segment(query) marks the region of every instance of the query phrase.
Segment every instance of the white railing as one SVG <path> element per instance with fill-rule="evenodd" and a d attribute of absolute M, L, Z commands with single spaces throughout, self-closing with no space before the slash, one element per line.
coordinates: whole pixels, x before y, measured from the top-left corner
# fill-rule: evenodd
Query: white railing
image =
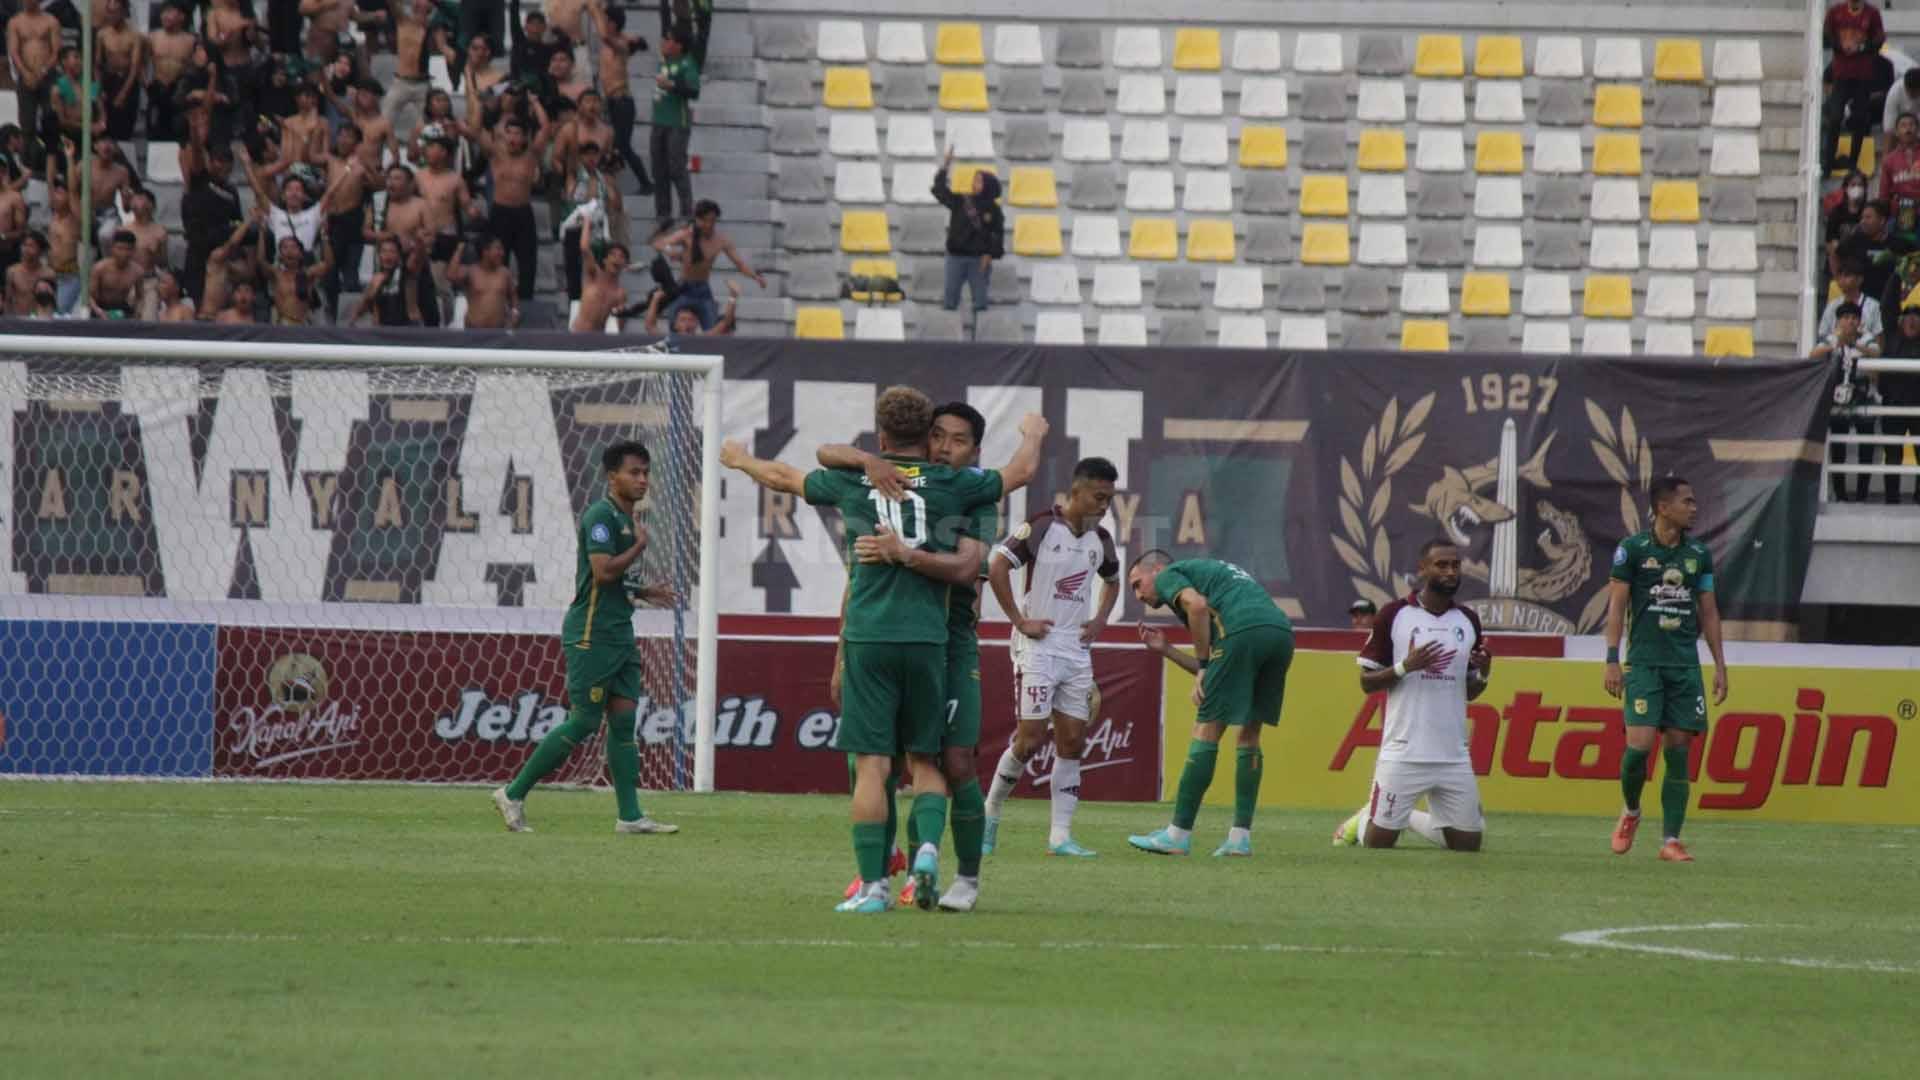
<path fill-rule="evenodd" d="M 1886 477 L 1889 484 L 1901 477 L 1913 477 L 1920 483 L 1920 465 L 1841 462 L 1832 462 L 1830 451 L 1824 459 L 1820 498 L 1823 503 L 1833 501 L 1833 477 L 1841 478 L 1843 483 L 1850 477 Z M 1828 434 L 1828 446 L 1913 447 L 1916 456 L 1920 456 L 1920 429 L 1913 433 L 1901 435 L 1866 434 Z M 1882 418 L 1902 418 L 1920 421 L 1920 406 L 1864 405 L 1851 408 L 1847 414 L 1853 418 L 1877 421 Z M 1858 362 L 1858 370 L 1864 374 L 1899 373 L 1920 376 L 1920 359 L 1871 359 Z M 1845 457 L 1858 457 L 1857 452 L 1848 452 Z"/>

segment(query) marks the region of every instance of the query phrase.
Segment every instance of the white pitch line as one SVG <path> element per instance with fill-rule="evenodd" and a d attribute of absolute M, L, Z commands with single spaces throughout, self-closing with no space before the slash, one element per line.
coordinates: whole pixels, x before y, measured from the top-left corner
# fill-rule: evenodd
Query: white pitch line
<path fill-rule="evenodd" d="M 1763 956 L 1616 940 L 1623 935 L 1755 929 L 1755 924 L 1732 922 L 1711 922 L 1698 924 L 1624 927 L 1576 931 L 1561 935 L 1560 940 L 1568 944 L 1636 952 L 1710 962 L 1764 964 L 1819 970 L 1856 971 L 1896 974 L 1920 974 L 1920 967 L 1876 961 L 1845 961 L 1814 957 Z"/>

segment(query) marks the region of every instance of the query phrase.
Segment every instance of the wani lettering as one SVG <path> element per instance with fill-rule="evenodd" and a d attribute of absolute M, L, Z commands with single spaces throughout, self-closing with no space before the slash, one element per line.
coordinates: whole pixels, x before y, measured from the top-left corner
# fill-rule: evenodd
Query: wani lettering
<path fill-rule="evenodd" d="M 1856 785 L 1863 788 L 1888 787 L 1899 730 L 1893 718 L 1881 715 L 1824 714 L 1825 693 L 1804 687 L 1797 691 L 1791 723 L 1779 713 L 1731 712 L 1720 715 L 1705 738 L 1694 740 L 1690 768 L 1691 778 L 1739 786 L 1734 792 L 1702 792 L 1698 805 L 1703 809 L 1746 810 L 1764 806 L 1776 786 L 1846 787 L 1859 741 L 1866 737 Z M 1483 701 L 1469 704 L 1469 752 L 1477 776 L 1492 774 L 1497 756 L 1500 773 L 1516 778 L 1557 778 L 1617 783 L 1625 741 L 1620 706 L 1559 705 L 1547 702 L 1539 691 L 1520 691 L 1504 707 Z M 1356 750 L 1381 745 L 1384 693 L 1367 696 L 1328 765 L 1329 771 L 1344 772 Z M 1535 757 L 1536 738 L 1542 725 L 1566 723 L 1547 758 Z"/>

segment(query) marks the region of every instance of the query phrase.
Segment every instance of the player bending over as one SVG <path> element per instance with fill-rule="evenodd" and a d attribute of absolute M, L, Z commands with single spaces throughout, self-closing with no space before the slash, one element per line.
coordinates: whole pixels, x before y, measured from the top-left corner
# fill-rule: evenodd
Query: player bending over
<path fill-rule="evenodd" d="M 837 905 L 838 912 L 880 914 L 890 907 L 885 826 L 888 779 L 895 754 L 906 752 L 916 794 L 912 811 L 920 842 L 912 867 L 917 905 L 928 910 L 937 902 L 938 848 L 947 815 L 947 787 L 938 763 L 944 730 L 948 592 L 951 585 L 975 578 L 985 544 L 966 534 L 967 521 L 981 503 L 1000 500 L 1002 479 L 997 471 L 954 470 L 928 461 L 933 405 L 922 392 L 904 386 L 884 390 L 876 404 L 875 426 L 883 456 L 904 468 L 908 478 L 902 501 L 895 501 L 854 470 L 820 469 L 804 474 L 789 465 L 752 458 L 738 442 L 722 446 L 722 465 L 744 472 L 765 488 L 803 496 L 810 505 L 833 505 L 843 514 L 849 546 L 885 527 L 911 550 L 903 563 L 859 562 L 849 550 L 850 583 L 844 632 L 846 666 L 842 689 L 844 706 L 834 747 L 856 755 L 856 777 L 851 810 L 853 849 L 864 892 Z M 922 557 L 969 550 L 970 555 L 954 562 L 954 577 L 943 581 L 913 571 Z"/>
<path fill-rule="evenodd" d="M 631 581 L 628 574 L 645 550 L 649 538 L 638 506 L 648 492 L 650 465 L 648 450 L 639 442 L 621 442 L 607 448 L 601 459 L 607 475 L 607 496 L 589 506 L 579 522 L 576 594 L 563 620 L 562 634 L 569 712 L 566 721 L 544 737 L 511 783 L 491 793 L 509 831 L 528 832 L 523 801 L 535 785 L 565 762 L 575 748 L 607 724 L 605 756 L 618 808 L 616 833 L 675 833 L 678 827 L 656 821 L 644 815 L 637 795 L 639 764 L 635 733 L 637 701 L 641 694 L 642 672 L 632 624 L 635 600 L 660 605 L 674 601 L 670 588 Z"/>
<path fill-rule="evenodd" d="M 1466 703 L 1484 692 L 1491 664 L 1476 613 L 1452 599 L 1460 586 L 1461 555 L 1453 542 L 1438 538 L 1421 545 L 1417 577 L 1424 584 L 1416 593 L 1391 602 L 1375 616 L 1369 637 L 1357 659 L 1364 693 L 1387 693 L 1383 736 L 1368 803 L 1343 823 L 1333 836 L 1336 846 L 1364 843 L 1369 848 L 1393 848 L 1402 830 L 1410 827 L 1431 843 L 1458 851 L 1479 851 L 1484 830 L 1482 810 L 1468 747 Z M 1414 809 L 1423 795 L 1431 812 Z"/>
<path fill-rule="evenodd" d="M 1140 627 L 1149 647 L 1197 677 L 1192 696 L 1197 709 L 1196 724 L 1178 789 L 1171 824 L 1153 833 L 1128 837 L 1131 846 L 1150 853 L 1188 855 L 1198 809 L 1214 775 L 1219 742 L 1228 727 L 1238 727 L 1233 826 L 1214 856 L 1251 856 L 1250 832 L 1262 774 L 1261 729 L 1279 722 L 1294 645 L 1291 622 L 1250 574 L 1233 564 L 1211 559 L 1173 561 L 1168 553 L 1155 549 L 1140 556 L 1129 570 L 1129 588 L 1146 609 L 1166 605 L 1187 624 L 1194 644 L 1191 656 L 1167 645 L 1165 638 Z"/>
<path fill-rule="evenodd" d="M 1658 854 L 1663 861 L 1693 862 L 1679 838 L 1690 796 L 1689 765 L 1692 740 L 1707 733 L 1707 705 L 1700 678 L 1697 642 L 1704 635 L 1714 662 L 1714 705 L 1724 704 L 1728 694 L 1728 677 L 1714 586 L 1712 558 L 1706 545 L 1687 536 L 1699 511 L 1692 487 L 1683 479 L 1670 475 L 1654 480 L 1650 492 L 1653 527 L 1624 540 L 1615 552 L 1609 581 L 1604 689 L 1618 699 L 1623 693 L 1627 744 L 1620 770 L 1625 805 L 1610 844 L 1615 855 L 1629 852 L 1641 820 L 1640 797 L 1651 770 L 1650 756 L 1657 737 L 1663 742 L 1666 774 L 1661 787 L 1664 843 Z M 1621 668 L 1619 647 L 1629 605 L 1632 610 L 1626 668 Z"/>
<path fill-rule="evenodd" d="M 1105 458 L 1091 457 L 1077 463 L 1066 502 L 1033 515 L 993 550 L 988 577 L 996 597 L 1016 630 L 1011 637 L 1018 727 L 997 765 L 986 803 L 985 852 L 994 851 L 1001 812 L 1031 757 L 1039 750 L 1051 725 L 1056 756 L 1051 779 L 1048 855 L 1090 857 L 1095 854 L 1072 839 L 1071 824 L 1079 798 L 1081 766 L 1094 684 L 1090 646 L 1104 628 L 1118 597 L 1118 568 L 1113 538 L 1099 523 L 1111 504 L 1117 479 L 1116 467 Z M 1010 572 L 1025 569 L 1022 596 L 1016 602 Z M 1101 579 L 1100 599 L 1089 618 L 1094 574 Z"/>
<path fill-rule="evenodd" d="M 956 568 L 965 575 L 950 592 L 947 623 L 946 718 L 939 763 L 952 795 L 951 823 L 958 869 L 953 883 L 938 899 L 940 909 L 970 912 L 978 901 L 985 800 L 977 777 L 975 757 L 981 729 L 981 701 L 977 629 L 980 563 Z M 999 506 L 997 501 L 979 505 L 966 531 L 983 546 L 967 545 L 952 556 L 916 555 L 895 534 L 883 531 L 857 540 L 854 548 L 861 562 L 895 562 L 943 581 L 951 580 L 955 560 L 984 549 L 984 541 L 999 534 Z M 960 470 L 976 470 L 987 424 L 984 416 L 965 402 L 952 402 L 935 409 L 930 444 L 932 461 Z M 824 446 L 817 453 L 822 466 L 861 468 L 876 489 L 896 500 L 904 497 L 909 477 L 897 465 L 850 446 Z M 1000 473 L 1007 494 L 1024 487 L 1035 473 L 1048 424 L 1040 414 L 1028 414 L 1019 425 L 1023 443 Z M 887 806 L 888 875 L 906 866 L 904 856 L 893 846 L 897 828 L 894 793 L 890 785 Z M 844 641 L 837 650 L 830 692 L 838 710 L 844 658 Z M 908 848 L 918 850 L 919 840 L 912 816 L 908 821 Z M 900 896 L 902 903 L 913 902 L 915 885 L 910 877 Z M 850 899 L 865 886 L 858 877 L 846 889 Z"/>

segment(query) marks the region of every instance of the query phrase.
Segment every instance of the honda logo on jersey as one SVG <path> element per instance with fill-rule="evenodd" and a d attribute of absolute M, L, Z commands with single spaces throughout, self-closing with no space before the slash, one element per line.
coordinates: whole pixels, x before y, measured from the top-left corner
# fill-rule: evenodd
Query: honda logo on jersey
<path fill-rule="evenodd" d="M 1054 593 L 1056 599 L 1065 600 L 1073 600 L 1078 597 L 1091 571 L 1084 570 L 1056 579 Z"/>

